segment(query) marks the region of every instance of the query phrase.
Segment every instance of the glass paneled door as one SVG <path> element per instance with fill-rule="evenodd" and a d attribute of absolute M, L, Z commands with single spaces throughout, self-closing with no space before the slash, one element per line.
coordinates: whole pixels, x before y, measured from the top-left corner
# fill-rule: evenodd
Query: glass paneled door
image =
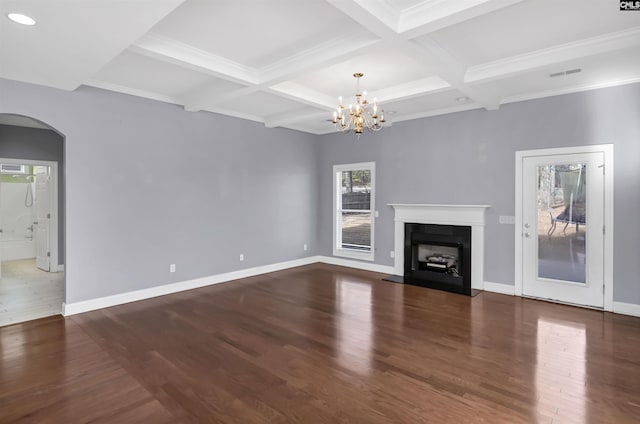
<path fill-rule="evenodd" d="M 604 154 L 600 152 L 524 157 L 522 167 L 523 200 L 522 211 L 523 295 L 595 307 L 604 307 L 604 246 Z"/>

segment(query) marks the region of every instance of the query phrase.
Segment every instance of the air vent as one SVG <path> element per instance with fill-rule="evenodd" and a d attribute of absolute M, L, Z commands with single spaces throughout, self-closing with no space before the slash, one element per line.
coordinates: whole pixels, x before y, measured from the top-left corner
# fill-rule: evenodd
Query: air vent
<path fill-rule="evenodd" d="M 581 72 L 581 68 L 577 68 L 575 69 L 574 69 L 558 72 L 553 73 L 549 74 L 550 79 L 551 78 L 563 76 L 577 73 Z"/>

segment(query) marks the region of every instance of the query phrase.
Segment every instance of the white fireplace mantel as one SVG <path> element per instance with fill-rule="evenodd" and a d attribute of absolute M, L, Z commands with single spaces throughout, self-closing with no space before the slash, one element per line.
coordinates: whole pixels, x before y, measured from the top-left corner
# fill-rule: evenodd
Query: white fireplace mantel
<path fill-rule="evenodd" d="M 491 205 L 459 205 L 437 204 L 388 204 L 395 209 L 394 250 L 395 254 L 394 273 L 402 276 L 404 272 L 404 223 L 471 226 L 471 286 L 475 289 L 483 289 L 484 281 L 483 271 L 484 259 L 484 239 L 485 211 Z"/>

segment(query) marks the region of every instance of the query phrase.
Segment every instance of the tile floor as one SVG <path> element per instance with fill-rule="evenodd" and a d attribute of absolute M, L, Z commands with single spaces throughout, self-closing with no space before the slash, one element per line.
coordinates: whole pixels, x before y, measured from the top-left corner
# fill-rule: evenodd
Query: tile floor
<path fill-rule="evenodd" d="M 2 262 L 2 274 L 0 280 L 0 326 L 4 326 L 48 316 L 60 314 L 62 306 L 64 291 L 64 273 L 50 273 L 38 269 L 35 264 L 35 259 L 25 259 L 21 260 L 7 261 Z"/>

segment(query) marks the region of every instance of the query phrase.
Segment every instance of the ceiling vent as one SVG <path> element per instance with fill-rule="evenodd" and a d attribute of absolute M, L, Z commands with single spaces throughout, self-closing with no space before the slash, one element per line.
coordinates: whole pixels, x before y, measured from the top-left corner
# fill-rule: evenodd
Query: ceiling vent
<path fill-rule="evenodd" d="M 558 77 L 562 76 L 569 75 L 581 72 L 581 68 L 578 68 L 574 69 L 558 72 L 553 73 L 549 74 L 550 79 L 551 78 Z"/>

